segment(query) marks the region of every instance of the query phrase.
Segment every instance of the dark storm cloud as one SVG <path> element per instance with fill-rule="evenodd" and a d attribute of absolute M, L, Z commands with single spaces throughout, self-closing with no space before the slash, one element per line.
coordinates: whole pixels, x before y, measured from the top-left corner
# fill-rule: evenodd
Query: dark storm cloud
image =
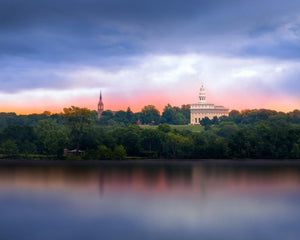
<path fill-rule="evenodd" d="M 50 72 L 54 69 L 65 69 L 66 65 L 79 66 L 89 66 L 94 65 L 108 68 L 114 66 L 132 64 L 131 56 L 150 54 L 202 53 L 217 55 L 252 56 L 277 58 L 296 59 L 300 58 L 300 45 L 299 20 L 300 1 L 290 0 L 283 1 L 275 0 L 250 0 L 246 1 L 232 0 L 225 1 L 213 0 L 175 0 L 153 1 L 131 0 L 58 0 L 45 1 L 37 0 L 0 0 L 0 81 L 2 85 L 1 91 L 18 91 L 18 89 L 47 87 L 60 88 L 67 85 L 61 78 Z"/>
<path fill-rule="evenodd" d="M 73 61 L 92 61 L 109 56 L 124 56 L 153 52 L 184 52 L 188 51 L 209 52 L 214 51 L 227 54 L 238 53 L 276 56 L 278 45 L 285 48 L 298 49 L 300 44 L 286 42 L 282 45 L 280 39 L 274 40 L 279 42 L 277 46 L 268 51 L 258 50 L 265 46 L 255 46 L 255 38 L 260 35 L 271 34 L 282 24 L 296 16 L 300 9 L 300 3 L 293 0 L 285 1 L 283 6 L 282 1 L 260 1 L 215 1 L 203 0 L 181 1 L 177 0 L 153 1 L 129 0 L 75 0 L 71 1 L 63 0 L 44 1 L 36 0 L 0 0 L 0 52 L 1 56 L 19 55 L 25 57 L 35 57 L 43 61 L 56 61 L 60 60 Z M 295 53 L 279 49 L 278 57 L 295 57 Z M 250 45 L 244 46 L 244 40 L 250 38 Z"/>

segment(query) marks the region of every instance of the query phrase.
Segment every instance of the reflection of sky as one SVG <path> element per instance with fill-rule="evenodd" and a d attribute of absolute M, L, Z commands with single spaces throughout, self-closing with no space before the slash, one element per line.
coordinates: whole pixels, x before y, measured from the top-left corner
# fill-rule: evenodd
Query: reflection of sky
<path fill-rule="evenodd" d="M 228 239 L 263 239 L 282 239 L 287 235 L 292 239 L 298 239 L 300 232 L 297 224 L 300 219 L 298 203 L 300 199 L 299 196 L 288 195 L 282 196 L 271 195 L 267 197 L 255 196 L 243 196 L 236 194 L 229 196 L 219 196 L 215 198 L 210 198 L 205 201 L 187 196 L 173 196 L 166 197 L 134 195 L 130 193 L 114 194 L 107 197 L 101 197 L 97 194 L 93 193 L 83 195 L 57 192 L 31 193 L 21 191 L 17 193 L 11 192 L 4 192 L 0 193 L 1 212 L 0 223 L 2 227 L 1 236 L 10 239 L 69 239 L 96 238 L 101 235 L 101 239 L 134 239 L 138 237 L 142 239 L 182 239 L 186 237 L 190 239 L 199 239 L 199 235 L 212 239 L 218 239 L 222 236 Z M 13 231 L 12 227 L 18 229 L 18 231 Z"/>
<path fill-rule="evenodd" d="M 1 0 L 0 5 L 0 73 L 0 108 L 4 111 L 28 112 L 45 110 L 58 111 L 71 104 L 96 109 L 100 87 L 103 91 L 105 107 L 113 110 L 124 109 L 129 106 L 136 111 L 146 104 L 154 104 L 161 108 L 167 104 L 178 105 L 196 102 L 200 85 L 204 81 L 208 91 L 209 101 L 227 106 L 231 109 L 260 108 L 270 108 L 287 111 L 299 108 L 299 72 L 300 6 L 299 1 L 286 0 L 284 6 L 280 0 L 243 1 L 191 0 L 187 2 L 180 0 L 150 1 L 126 0 L 101 1 L 91 0 L 76 0 L 75 4 L 65 0 L 40 1 L 36 0 Z"/>
<path fill-rule="evenodd" d="M 101 239 L 181 239 L 216 239 L 295 239 L 300 238 L 300 231 L 297 224 L 300 219 L 299 203 L 300 199 L 299 184 L 299 166 L 288 167 L 288 165 L 270 166 L 242 166 L 238 164 L 234 167 L 227 165 L 197 165 L 181 164 L 168 166 L 162 165 L 138 166 L 124 164 L 120 165 L 109 165 L 98 168 L 65 168 L 61 167 L 47 168 L 30 168 L 26 167 L 8 168 L 0 168 L 0 211 L 1 239 L 93 239 L 101 237 Z"/>

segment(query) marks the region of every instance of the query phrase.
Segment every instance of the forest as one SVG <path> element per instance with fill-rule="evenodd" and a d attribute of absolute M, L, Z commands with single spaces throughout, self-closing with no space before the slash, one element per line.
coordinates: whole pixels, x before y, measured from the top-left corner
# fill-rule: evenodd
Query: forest
<path fill-rule="evenodd" d="M 201 120 L 201 131 L 189 131 L 189 106 L 174 107 L 169 104 L 160 113 L 154 105 L 145 106 L 140 112 L 134 113 L 129 108 L 125 111 L 104 111 L 101 118 L 97 119 L 97 113 L 86 108 L 74 107 L 64 108 L 63 113 L 53 114 L 47 111 L 41 114 L 19 115 L 12 113 L 0 113 L 0 157 L 6 159 L 79 159 L 83 160 L 90 159 L 94 160 L 101 159 L 235 159 L 300 159 L 300 111 L 296 110 L 287 113 L 264 109 L 243 110 L 243 111 L 232 110 L 228 116 L 216 117 L 211 120 L 207 118 Z M 176 125 L 181 126 L 179 130 Z"/>

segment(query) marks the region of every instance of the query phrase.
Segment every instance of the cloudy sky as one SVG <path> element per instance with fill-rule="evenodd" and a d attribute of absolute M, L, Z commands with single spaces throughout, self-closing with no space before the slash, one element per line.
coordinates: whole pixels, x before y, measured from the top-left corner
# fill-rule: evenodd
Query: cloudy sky
<path fill-rule="evenodd" d="M 58 112 L 71 105 L 96 109 L 100 89 L 102 89 L 105 108 L 114 110 L 125 109 L 129 106 L 135 111 L 139 111 L 144 105 L 153 104 L 162 109 L 166 104 L 179 105 L 197 102 L 199 88 L 202 82 L 206 85 L 208 102 L 225 105 L 231 109 L 268 108 L 284 111 L 289 111 L 300 107 L 300 0 L 223 0 L 166 0 L 162 1 L 124 0 L 0 0 L 0 111 L 14 111 L 18 113 L 40 112 L 47 110 Z"/>

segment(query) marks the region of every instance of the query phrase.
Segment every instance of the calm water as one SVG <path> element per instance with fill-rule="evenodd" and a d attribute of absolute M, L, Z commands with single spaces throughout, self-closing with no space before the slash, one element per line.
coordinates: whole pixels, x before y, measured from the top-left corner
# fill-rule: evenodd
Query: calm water
<path fill-rule="evenodd" d="M 119 239 L 123 240 L 164 239 L 232 239 L 262 239 L 283 240 L 300 239 L 300 164 L 286 163 L 255 163 L 214 162 L 208 163 L 120 163 L 85 166 L 67 166 L 59 164 L 55 166 L 0 166 L 0 240 L 31 239 L 47 240 L 72 239 Z"/>

